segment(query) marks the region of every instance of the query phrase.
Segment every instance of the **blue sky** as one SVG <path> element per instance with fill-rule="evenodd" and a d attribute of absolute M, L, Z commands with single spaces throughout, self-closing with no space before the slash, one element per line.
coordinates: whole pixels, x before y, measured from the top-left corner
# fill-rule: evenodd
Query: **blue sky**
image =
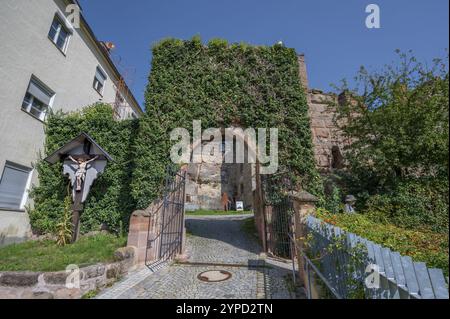
<path fill-rule="evenodd" d="M 305 55 L 311 87 L 331 91 L 330 83 L 337 83 L 343 78 L 351 79 L 361 65 L 373 68 L 378 68 L 395 60 L 395 49 L 407 50 L 412 49 L 420 61 L 429 62 L 435 57 L 444 57 L 449 46 L 449 0 L 312 0 L 308 1 L 292 0 L 140 0 L 80 0 L 84 14 L 99 40 L 115 42 L 114 58 L 120 69 L 126 73 L 127 80 L 138 101 L 142 104 L 151 62 L 151 45 L 164 38 L 170 37 L 189 39 L 194 35 L 200 35 L 205 42 L 212 38 L 224 38 L 231 42 L 245 42 L 257 45 L 272 45 L 279 41 Z M 378 4 L 381 12 L 381 29 L 369 29 L 365 28 L 366 6 L 372 3 Z"/>

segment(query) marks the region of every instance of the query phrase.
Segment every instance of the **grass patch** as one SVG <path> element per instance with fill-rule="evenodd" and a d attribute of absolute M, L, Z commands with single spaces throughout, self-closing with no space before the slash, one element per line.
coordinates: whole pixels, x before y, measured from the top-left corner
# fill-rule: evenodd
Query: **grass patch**
<path fill-rule="evenodd" d="M 361 214 L 334 214 L 326 212 L 322 210 L 317 210 L 317 217 L 330 224 L 335 225 L 346 231 L 351 232 L 386 247 L 403 255 L 411 256 L 414 261 L 425 262 L 429 268 L 441 268 L 448 277 L 449 271 L 449 239 L 448 234 L 437 233 L 427 230 L 414 230 L 406 229 L 390 224 L 378 223 Z"/>
<path fill-rule="evenodd" d="M 214 216 L 214 215 L 218 216 L 227 215 L 236 215 L 249 214 L 253 214 L 253 212 L 251 211 L 231 211 L 211 210 L 205 210 L 201 209 L 201 210 L 190 211 L 186 211 L 186 215 L 193 216 Z"/>
<path fill-rule="evenodd" d="M 83 237 L 75 244 L 63 246 L 59 246 L 53 241 L 48 240 L 38 241 L 30 241 L 23 243 L 10 245 L 0 249 L 0 271 L 57 271 L 64 270 L 67 265 L 74 264 L 82 267 L 101 262 L 110 262 L 114 260 L 114 254 L 115 250 L 126 245 L 126 238 L 120 238 L 113 235 L 101 234 L 91 237 Z"/>
<path fill-rule="evenodd" d="M 190 237 L 194 236 L 194 235 L 190 229 L 186 227 L 186 237 Z"/>
<path fill-rule="evenodd" d="M 98 295 L 100 291 L 99 289 L 97 289 L 89 291 L 80 298 L 82 299 L 93 299 Z"/>

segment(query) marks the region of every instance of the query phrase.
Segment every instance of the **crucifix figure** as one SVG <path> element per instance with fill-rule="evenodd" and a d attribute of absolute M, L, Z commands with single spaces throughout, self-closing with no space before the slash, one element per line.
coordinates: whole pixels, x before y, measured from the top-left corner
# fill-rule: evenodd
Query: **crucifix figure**
<path fill-rule="evenodd" d="M 72 213 L 72 243 L 78 239 L 79 235 L 80 216 L 83 209 L 83 204 L 86 200 L 94 181 L 96 180 L 99 174 L 102 174 L 108 161 L 113 161 L 112 157 L 104 150 L 87 134 L 82 132 L 79 136 L 73 139 L 51 154 L 44 160 L 50 164 L 55 164 L 62 160 L 63 175 L 67 175 L 70 179 L 72 187 L 71 193 L 73 202 L 71 207 Z"/>
<path fill-rule="evenodd" d="M 99 157 L 97 156 L 96 156 L 90 159 L 81 158 L 74 159 L 70 154 L 68 157 L 70 160 L 78 165 L 77 169 L 75 173 L 76 183 L 75 190 L 79 193 L 82 189 L 82 185 L 85 180 L 88 167 L 88 163 L 89 164 L 94 161 Z"/>

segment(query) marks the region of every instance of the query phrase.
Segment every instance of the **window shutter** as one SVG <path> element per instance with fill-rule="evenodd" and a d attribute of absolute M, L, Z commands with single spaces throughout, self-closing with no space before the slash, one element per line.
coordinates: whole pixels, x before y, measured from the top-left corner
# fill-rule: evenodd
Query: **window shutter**
<path fill-rule="evenodd" d="M 96 75 L 95 75 L 98 81 L 103 85 L 106 80 L 106 76 L 103 72 L 98 66 L 96 69 Z"/>
<path fill-rule="evenodd" d="M 35 81 L 32 80 L 29 85 L 28 92 L 36 98 L 48 106 L 50 103 L 51 97 L 54 95 L 46 89 L 41 85 Z"/>
<path fill-rule="evenodd" d="M 0 207 L 10 209 L 20 209 L 21 204 L 22 200 L 26 187 L 28 179 L 30 172 L 22 169 L 17 168 L 7 164 L 4 169 L 3 174 L 1 178 L 0 185 Z"/>
<path fill-rule="evenodd" d="M 73 34 L 74 32 L 74 28 L 67 18 L 61 12 L 57 12 L 56 15 L 58 17 L 54 19 L 58 19 L 60 24 L 66 29 L 68 33 Z"/>

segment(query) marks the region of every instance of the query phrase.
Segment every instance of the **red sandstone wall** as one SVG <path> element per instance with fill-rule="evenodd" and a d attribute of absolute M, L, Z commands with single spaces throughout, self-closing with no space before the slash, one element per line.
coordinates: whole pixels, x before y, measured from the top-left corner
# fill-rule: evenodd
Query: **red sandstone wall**
<path fill-rule="evenodd" d="M 301 82 L 307 94 L 307 100 L 309 108 L 309 113 L 316 165 L 321 173 L 326 174 L 333 170 L 333 166 L 342 167 L 344 146 L 348 144 L 342 135 L 341 131 L 336 126 L 334 119 L 336 112 L 334 108 L 329 107 L 330 101 L 337 105 L 338 97 L 333 94 L 323 93 L 321 90 L 309 89 L 305 58 L 304 55 L 299 55 L 299 73 Z"/>

